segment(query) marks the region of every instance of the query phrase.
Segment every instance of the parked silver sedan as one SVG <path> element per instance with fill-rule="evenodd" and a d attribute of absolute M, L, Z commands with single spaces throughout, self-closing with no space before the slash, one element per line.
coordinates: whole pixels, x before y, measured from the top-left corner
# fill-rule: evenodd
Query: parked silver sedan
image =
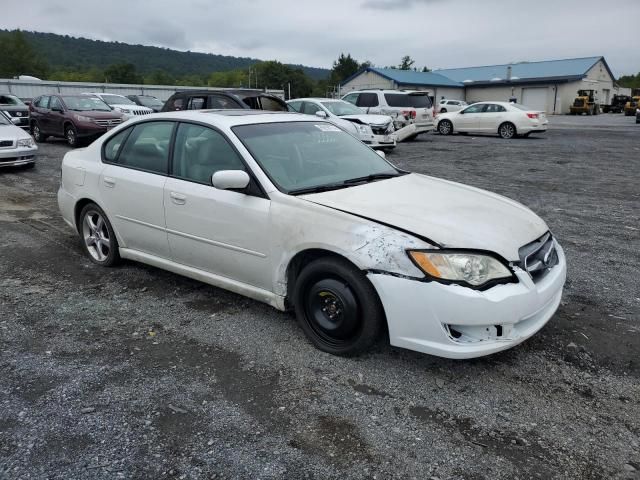
<path fill-rule="evenodd" d="M 17 126 L 2 112 L 0 112 L 0 167 L 19 166 L 32 167 L 35 163 L 35 156 L 38 149 L 30 135 L 25 131 Z"/>

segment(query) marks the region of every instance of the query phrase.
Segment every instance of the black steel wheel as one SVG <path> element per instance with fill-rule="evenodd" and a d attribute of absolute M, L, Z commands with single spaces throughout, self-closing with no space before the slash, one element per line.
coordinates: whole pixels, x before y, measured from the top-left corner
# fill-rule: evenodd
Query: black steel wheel
<path fill-rule="evenodd" d="M 332 257 L 325 257 L 314 261 L 304 267 L 297 279 L 294 289 L 294 303 L 297 318 L 305 334 L 318 349 L 336 355 L 348 356 L 358 354 L 373 345 L 379 337 L 385 320 L 383 308 L 374 287 L 360 270 L 344 260 Z"/>

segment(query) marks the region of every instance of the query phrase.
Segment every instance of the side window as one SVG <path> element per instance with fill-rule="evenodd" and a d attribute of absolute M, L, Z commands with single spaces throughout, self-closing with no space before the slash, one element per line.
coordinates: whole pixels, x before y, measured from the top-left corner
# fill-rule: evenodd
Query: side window
<path fill-rule="evenodd" d="M 458 102 L 454 101 L 448 101 L 447 104 L 450 105 L 458 105 Z"/>
<path fill-rule="evenodd" d="M 351 94 L 350 94 L 344 97 L 343 100 L 353 104 L 354 105 L 356 105 L 358 101 L 358 98 L 359 94 L 355 93 Z"/>
<path fill-rule="evenodd" d="M 170 110 L 176 111 L 185 109 L 184 108 L 184 99 L 180 97 L 179 97 L 172 99 L 172 103 L 170 106 Z"/>
<path fill-rule="evenodd" d="M 197 110 L 205 108 L 206 102 L 206 97 L 191 97 L 189 100 L 187 108 L 189 110 Z"/>
<path fill-rule="evenodd" d="M 132 131 L 121 150 L 117 163 L 123 166 L 148 171 L 153 173 L 166 174 L 168 167 L 169 145 L 174 124 L 174 122 L 148 122 L 139 124 L 133 127 Z"/>
<path fill-rule="evenodd" d="M 307 114 L 314 115 L 316 112 L 321 110 L 322 109 L 318 106 L 312 103 L 308 102 L 304 102 L 303 106 L 303 110 L 302 113 Z"/>
<path fill-rule="evenodd" d="M 119 152 L 124 142 L 131 130 L 131 128 L 122 131 L 114 136 L 110 139 L 106 141 L 103 148 L 104 154 L 104 160 L 111 163 L 115 162 L 117 158 Z"/>
<path fill-rule="evenodd" d="M 277 99 L 267 96 L 260 96 L 262 110 L 269 111 L 287 111 L 286 106 L 283 105 L 282 101 L 278 101 Z"/>
<path fill-rule="evenodd" d="M 172 168 L 172 176 L 186 180 L 209 185 L 211 184 L 211 176 L 216 172 L 222 170 L 247 170 L 239 156 L 222 134 L 212 129 L 203 126 L 185 123 L 181 123 L 178 127 L 175 144 Z"/>
<path fill-rule="evenodd" d="M 361 93 L 357 102 L 357 106 L 362 107 L 374 107 L 379 105 L 378 101 L 378 97 L 377 93 Z"/>
<path fill-rule="evenodd" d="M 290 111 L 299 112 L 301 111 L 302 102 L 300 101 L 291 101 L 293 102 L 289 102 L 288 105 Z"/>
<path fill-rule="evenodd" d="M 230 98 L 222 95 L 212 95 L 207 98 L 209 103 L 208 108 L 217 109 L 235 109 L 242 108 L 237 102 Z"/>
<path fill-rule="evenodd" d="M 50 97 L 51 99 L 49 108 L 52 110 L 57 109 L 58 111 L 63 110 L 62 105 L 58 97 Z"/>
<path fill-rule="evenodd" d="M 50 96 L 41 96 L 36 105 L 37 107 L 42 108 L 48 108 Z"/>
<path fill-rule="evenodd" d="M 466 108 L 463 112 L 467 114 L 472 113 L 482 113 L 485 107 L 485 104 L 475 104 Z"/>
<path fill-rule="evenodd" d="M 488 104 L 486 107 L 485 112 L 488 113 L 497 113 L 506 111 L 506 109 L 500 105 L 494 104 Z"/>

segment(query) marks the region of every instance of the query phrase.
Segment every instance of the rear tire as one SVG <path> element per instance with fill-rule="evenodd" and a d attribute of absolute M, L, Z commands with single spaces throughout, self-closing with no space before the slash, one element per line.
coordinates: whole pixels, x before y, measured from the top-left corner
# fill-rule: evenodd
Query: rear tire
<path fill-rule="evenodd" d="M 498 133 L 501 138 L 506 139 L 510 139 L 515 137 L 517 133 L 515 125 L 510 122 L 506 122 L 502 124 L 501 124 L 498 130 Z"/>
<path fill-rule="evenodd" d="M 330 257 L 324 257 L 316 260 L 305 266 L 298 277 L 294 287 L 293 300 L 298 321 L 304 333 L 314 346 L 320 350 L 334 355 L 347 356 L 356 355 L 369 348 L 379 339 L 385 320 L 384 310 L 375 289 L 363 273 L 353 265 L 342 259 Z"/>
<path fill-rule="evenodd" d="M 104 211 L 94 203 L 88 203 L 82 210 L 79 216 L 77 227 L 82 241 L 82 246 L 92 262 L 101 266 L 110 267 L 115 265 L 120 261 L 119 248 L 118 242 L 112 227 Z"/>
<path fill-rule="evenodd" d="M 443 135 L 449 135 L 453 133 L 453 126 L 452 121 L 444 119 L 446 120 L 441 120 L 438 124 L 438 132 Z"/>

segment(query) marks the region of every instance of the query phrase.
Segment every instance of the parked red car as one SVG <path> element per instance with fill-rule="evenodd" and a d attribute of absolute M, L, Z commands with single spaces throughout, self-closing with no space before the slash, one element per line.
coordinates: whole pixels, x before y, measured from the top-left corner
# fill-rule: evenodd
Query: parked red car
<path fill-rule="evenodd" d="M 51 136 L 65 138 L 69 146 L 76 147 L 81 143 L 91 141 L 117 125 L 123 122 L 123 116 L 118 112 L 113 111 L 108 105 L 98 98 L 82 95 L 44 95 L 34 99 L 29 106 L 30 112 L 30 124 L 31 132 L 36 142 L 44 142 Z"/>

